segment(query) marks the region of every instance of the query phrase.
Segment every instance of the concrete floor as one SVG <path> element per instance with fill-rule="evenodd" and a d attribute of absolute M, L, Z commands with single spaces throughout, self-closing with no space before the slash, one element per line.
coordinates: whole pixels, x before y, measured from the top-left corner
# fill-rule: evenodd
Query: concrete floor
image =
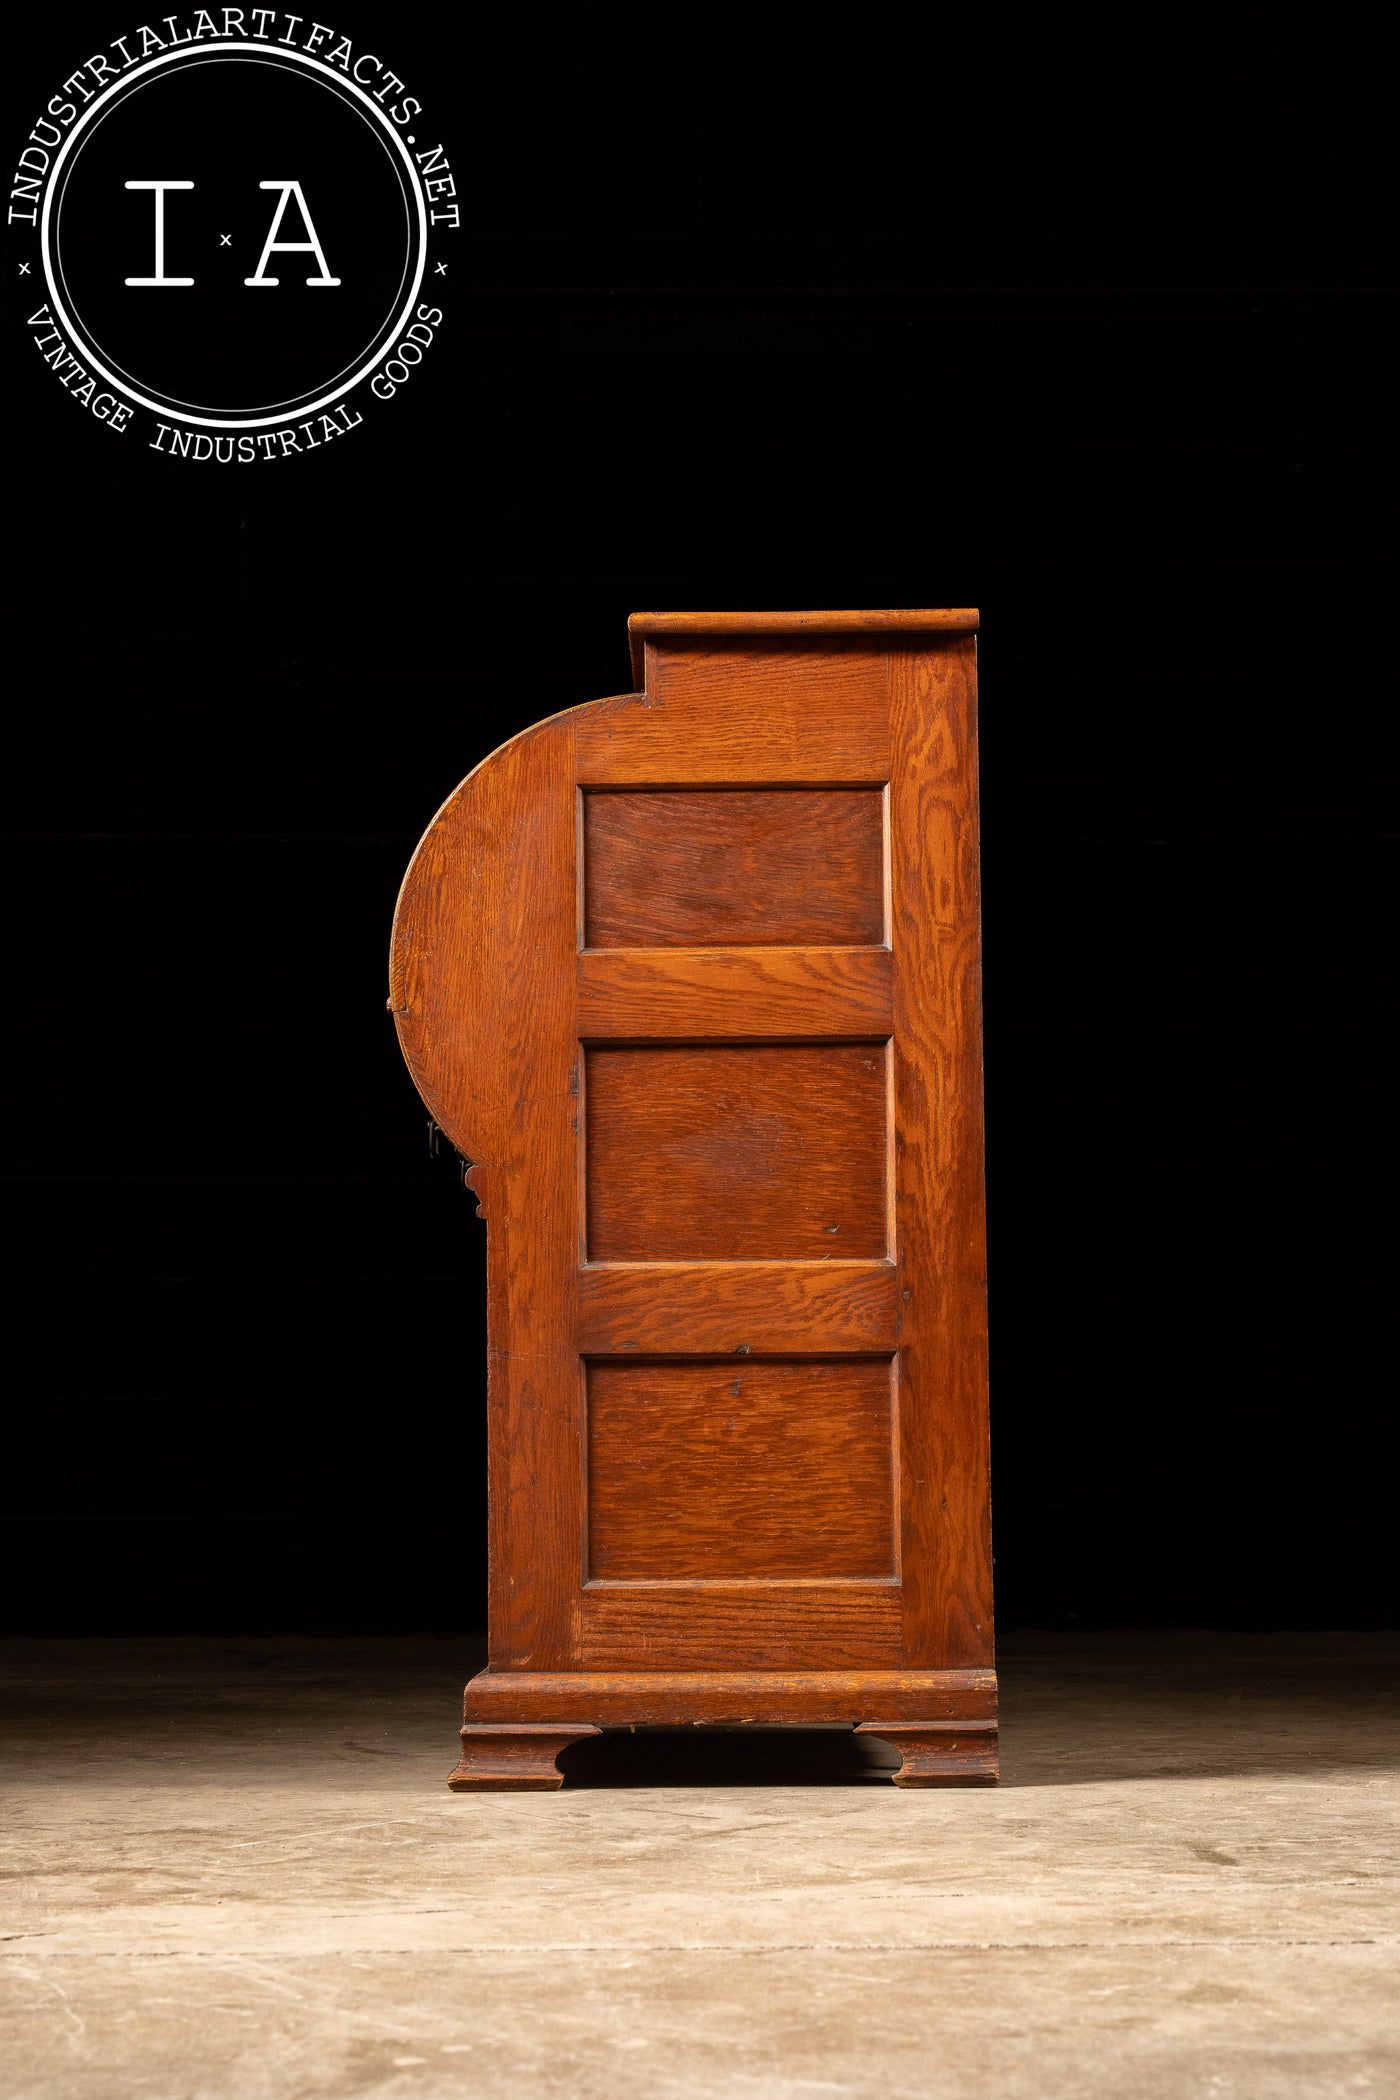
<path fill-rule="evenodd" d="M 1157 2100 L 1400 2095 L 1397 1640 L 1378 1636 L 1201 1636 L 1024 1636 L 1003 1645 L 1004 1783 L 999 1791 L 896 1792 L 851 1737 L 608 1739 L 568 1752 L 574 1783 L 559 1795 L 452 1796 L 445 1790 L 462 1679 L 475 1660 L 463 1642 L 258 1640 L 0 1643 L 9 1853 L 0 1921 L 0 2079 L 8 2100 L 290 2100 L 290 2096 L 590 2096 L 802 2100 L 845 2094 L 890 2100 Z"/>

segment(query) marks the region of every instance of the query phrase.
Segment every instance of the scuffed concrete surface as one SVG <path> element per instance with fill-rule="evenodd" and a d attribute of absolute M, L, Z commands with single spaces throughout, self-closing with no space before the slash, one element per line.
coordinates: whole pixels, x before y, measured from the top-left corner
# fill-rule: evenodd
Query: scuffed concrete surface
<path fill-rule="evenodd" d="M 650 2095 L 789 2100 L 833 2094 L 916 2100 L 1153 2100 L 1400 2095 L 1399 1643 L 1382 1636 L 1025 1636 L 1003 1646 L 1004 1782 L 1000 1790 L 896 1793 L 885 1749 L 838 1732 L 610 1737 L 567 1753 L 571 1785 L 555 1796 L 447 1794 L 461 1681 L 477 1660 L 467 1643 L 254 1641 L 2 1644 L 6 1855 L 0 1912 L 0 2081 L 11 2100 L 283 2100 L 302 2095 Z"/>

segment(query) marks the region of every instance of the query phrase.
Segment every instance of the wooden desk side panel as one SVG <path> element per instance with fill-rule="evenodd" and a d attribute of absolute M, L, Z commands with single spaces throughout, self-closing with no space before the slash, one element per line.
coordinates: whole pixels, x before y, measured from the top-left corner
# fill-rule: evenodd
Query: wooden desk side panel
<path fill-rule="evenodd" d="M 987 1426 L 974 643 L 969 636 L 752 643 L 646 637 L 648 691 L 557 716 L 501 748 L 448 801 L 413 860 L 396 917 L 390 1001 L 409 1068 L 434 1117 L 467 1157 L 488 1225 L 491 1681 L 578 1682 L 566 1719 L 580 1716 L 597 1670 L 694 1669 L 698 1648 L 711 1672 L 724 1664 L 725 1613 L 682 1584 L 584 1587 L 584 1354 L 620 1346 L 666 1349 L 669 1323 L 693 1296 L 686 1263 L 581 1273 L 579 1119 L 584 1038 L 636 1035 L 682 1039 L 741 990 L 764 1007 L 762 1035 L 883 1034 L 892 1021 L 892 1177 L 898 1221 L 893 1266 L 830 1273 L 813 1318 L 828 1348 L 898 1346 L 898 1499 L 902 1587 L 849 1586 L 849 1611 L 810 1585 L 781 1600 L 765 1635 L 763 1599 L 733 1590 L 747 1627 L 729 1668 L 984 1671 L 992 1660 Z M 876 785 L 890 781 L 890 956 L 882 950 L 625 949 L 579 956 L 579 787 Z M 752 1347 L 779 1353 L 801 1340 L 780 1293 Z M 744 1291 L 714 1310 L 715 1335 L 755 1315 Z M 886 1704 L 863 1719 L 925 1716 Z"/>

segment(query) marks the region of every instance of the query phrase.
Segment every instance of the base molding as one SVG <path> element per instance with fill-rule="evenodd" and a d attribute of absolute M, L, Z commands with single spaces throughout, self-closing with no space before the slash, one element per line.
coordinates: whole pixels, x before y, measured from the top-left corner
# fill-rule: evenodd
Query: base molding
<path fill-rule="evenodd" d="M 771 1724 L 866 1723 L 871 1714 L 886 1716 L 890 1723 L 995 1723 L 998 1683 L 993 1669 L 847 1671 L 843 1672 L 684 1672 L 516 1671 L 487 1668 L 466 1685 L 463 1716 L 474 1733 L 487 1723 L 554 1728 L 581 1723 L 584 1732 L 602 1725 Z M 885 1732 L 870 1723 L 870 1733 Z"/>
<path fill-rule="evenodd" d="M 462 1754 L 447 1783 L 451 1790 L 538 1791 L 559 1789 L 564 1782 L 555 1762 L 560 1752 L 578 1740 L 600 1735 L 600 1728 L 586 1723 L 547 1727 L 478 1722 L 461 1728 Z"/>
<path fill-rule="evenodd" d="M 998 1733 L 996 1720 L 955 1721 L 940 1720 L 921 1722 L 867 1722 L 859 1724 L 854 1733 L 883 1739 L 901 1752 L 903 1763 L 892 1779 L 896 1786 L 908 1788 L 997 1784 L 999 1776 Z"/>

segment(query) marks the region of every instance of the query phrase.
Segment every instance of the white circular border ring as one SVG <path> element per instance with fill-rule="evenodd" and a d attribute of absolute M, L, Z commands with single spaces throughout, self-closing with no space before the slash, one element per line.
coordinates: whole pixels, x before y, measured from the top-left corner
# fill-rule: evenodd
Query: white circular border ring
<path fill-rule="evenodd" d="M 409 175 L 418 214 L 418 263 L 404 306 L 380 348 L 348 379 L 317 400 L 295 410 L 255 417 L 218 417 L 199 415 L 148 399 L 98 360 L 60 301 L 51 260 L 50 224 L 53 201 L 59 187 L 59 175 L 75 139 L 104 103 L 136 79 L 188 54 L 183 46 L 125 72 L 81 113 L 59 151 L 46 192 L 41 223 L 41 252 L 45 278 L 56 317 L 81 348 L 96 372 L 125 397 L 160 418 L 210 428 L 248 430 L 300 419 L 324 409 L 357 386 L 387 354 L 411 317 L 426 267 L 428 232 L 425 201 L 416 168 L 402 140 L 362 86 L 310 55 L 289 49 L 283 56 L 330 80 L 341 93 L 349 89 L 363 104 L 394 143 Z M 267 56 L 264 45 L 244 42 L 205 47 L 209 54 Z"/>
<path fill-rule="evenodd" d="M 62 255 L 62 217 L 67 199 L 64 181 L 55 185 L 51 237 L 52 267 L 68 301 L 68 318 L 95 367 L 104 357 L 113 377 L 134 386 L 139 382 L 100 345 L 90 329 L 76 324 L 71 296 L 67 294 Z M 393 299 L 396 306 L 413 264 L 412 220 L 408 191 L 391 149 L 396 142 L 387 127 L 377 126 L 341 92 L 346 84 L 337 77 L 335 90 L 347 106 L 365 125 L 379 148 L 392 163 L 400 185 L 407 239 L 404 264 Z M 402 321 L 390 317 L 375 330 L 370 342 L 379 347 L 357 351 L 339 370 L 321 383 L 328 391 L 340 381 L 342 373 L 386 355 L 395 343 Z M 183 71 L 225 62 L 223 51 L 214 46 L 167 55 L 170 63 Z M 73 141 L 66 176 L 70 176 L 79 158 L 118 103 L 91 112 L 93 120 L 84 137 Z M 277 416 L 291 420 L 306 411 L 297 404 L 317 390 L 310 386 L 289 399 L 263 404 L 267 417 Z M 180 399 L 166 391 L 165 408 L 176 417 L 187 420 L 215 412 L 206 405 Z M 287 72 L 294 71 L 297 54 L 280 54 L 269 51 L 256 60 L 227 62 L 265 64 Z M 236 411 L 239 427 L 253 427 L 258 420 L 257 408 Z M 132 90 L 130 100 L 149 82 L 138 82 Z"/>

